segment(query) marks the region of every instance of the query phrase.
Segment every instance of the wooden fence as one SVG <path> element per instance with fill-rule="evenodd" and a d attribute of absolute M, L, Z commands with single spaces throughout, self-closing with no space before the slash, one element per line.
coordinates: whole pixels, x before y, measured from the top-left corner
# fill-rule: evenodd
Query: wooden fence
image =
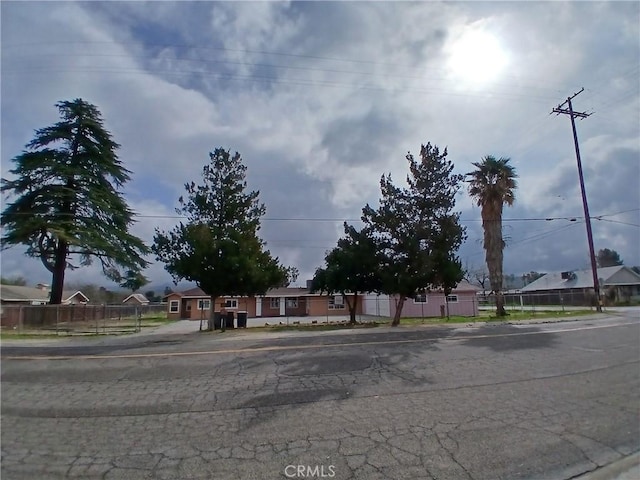
<path fill-rule="evenodd" d="M 71 332 L 84 333 L 112 333 L 116 331 L 139 331 L 141 318 L 145 317 L 166 315 L 166 304 L 140 305 L 85 305 L 81 304 L 71 305 L 6 305 L 1 306 L 0 324 L 2 328 L 16 330 L 20 332 L 37 331 L 53 331 L 57 333 Z"/>

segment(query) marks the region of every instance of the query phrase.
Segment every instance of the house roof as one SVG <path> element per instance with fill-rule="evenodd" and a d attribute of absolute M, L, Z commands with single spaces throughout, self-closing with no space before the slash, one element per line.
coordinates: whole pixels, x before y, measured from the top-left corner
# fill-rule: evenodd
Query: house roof
<path fill-rule="evenodd" d="M 270 289 L 267 291 L 265 296 L 272 297 L 293 297 L 306 296 L 313 295 L 308 288 L 300 287 L 279 287 L 281 288 Z"/>
<path fill-rule="evenodd" d="M 319 293 L 321 292 L 312 293 L 309 288 L 301 287 L 281 287 L 268 290 L 264 296 L 267 297 L 277 297 L 282 298 L 287 297 L 318 296 L 325 295 L 327 292 Z M 177 295 L 183 298 L 198 298 L 209 297 L 206 293 L 198 287 L 181 292 L 174 292 L 166 296 Z M 453 291 L 454 292 L 475 292 L 480 290 L 480 288 L 465 281 L 461 281 Z"/>
<path fill-rule="evenodd" d="M 0 285 L 0 299 L 4 302 L 48 302 L 50 297 L 50 293 L 48 290 L 44 290 L 37 288 L 23 286 L 9 285 L 4 285 Z M 81 291 L 63 291 L 62 299 L 64 303 L 77 295 L 84 297 L 85 301 L 90 300 Z"/>
<path fill-rule="evenodd" d="M 568 272 L 573 274 L 566 278 L 562 278 L 563 272 L 548 273 L 531 283 L 521 289 L 522 292 L 576 289 L 593 288 L 593 279 L 591 269 Z M 630 268 L 622 266 L 603 267 L 597 269 L 597 274 L 599 281 L 601 287 L 607 286 L 640 285 L 640 276 Z"/>
<path fill-rule="evenodd" d="M 146 304 L 150 303 L 148 299 L 143 295 L 139 293 L 133 293 L 124 299 L 122 303 L 126 303 L 129 299 L 134 299 L 140 303 L 142 304 Z"/>
<path fill-rule="evenodd" d="M 89 301 L 89 298 L 80 291 L 79 290 L 72 293 L 71 292 L 73 291 L 63 291 L 63 302 L 70 301 L 73 297 L 78 296 L 84 297 L 82 301 L 87 302 Z"/>
<path fill-rule="evenodd" d="M 295 297 L 312 295 L 307 288 L 299 287 L 283 287 L 268 290 L 265 296 L 274 297 Z M 195 298 L 210 297 L 203 290 L 197 287 L 180 292 L 174 292 L 166 296 L 177 295 L 184 298 Z"/>
<path fill-rule="evenodd" d="M 468 282 L 464 280 L 463 280 L 451 291 L 454 292 L 477 292 L 482 290 L 481 288 Z"/>

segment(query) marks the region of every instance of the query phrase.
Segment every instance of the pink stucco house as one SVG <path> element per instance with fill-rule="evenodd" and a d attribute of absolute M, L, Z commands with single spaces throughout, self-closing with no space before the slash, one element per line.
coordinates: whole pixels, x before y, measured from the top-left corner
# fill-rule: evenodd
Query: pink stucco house
<path fill-rule="evenodd" d="M 481 289 L 465 281 L 461 281 L 458 285 L 451 293 L 447 299 L 442 291 L 430 291 L 412 298 L 406 299 L 402 309 L 401 317 L 406 318 L 434 317 L 447 316 L 447 306 L 449 316 L 466 316 L 470 317 L 477 316 L 479 312 L 478 306 L 477 293 Z M 395 316 L 397 296 L 391 296 L 389 304 L 391 317 Z"/>

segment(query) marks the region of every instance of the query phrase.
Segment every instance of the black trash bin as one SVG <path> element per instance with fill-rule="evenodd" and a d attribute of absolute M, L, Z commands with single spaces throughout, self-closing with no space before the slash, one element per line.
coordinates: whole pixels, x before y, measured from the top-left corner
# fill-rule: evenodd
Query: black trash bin
<path fill-rule="evenodd" d="M 234 329 L 234 312 L 230 311 L 226 313 L 226 324 L 225 324 L 227 329 Z"/>
<path fill-rule="evenodd" d="M 214 320 L 213 329 L 218 330 L 222 328 L 222 316 L 220 312 L 214 312 Z"/>
<path fill-rule="evenodd" d="M 246 311 L 240 311 L 238 312 L 237 323 L 237 328 L 247 328 L 247 315 L 248 315 Z"/>

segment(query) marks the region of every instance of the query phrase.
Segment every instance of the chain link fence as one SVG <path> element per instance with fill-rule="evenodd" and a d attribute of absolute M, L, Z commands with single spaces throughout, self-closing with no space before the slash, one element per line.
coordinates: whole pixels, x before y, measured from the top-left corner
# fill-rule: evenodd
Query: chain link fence
<path fill-rule="evenodd" d="M 139 332 L 145 319 L 156 318 L 166 318 L 167 308 L 165 304 L 138 305 L 86 305 L 82 304 L 68 305 L 5 305 L 1 307 L 0 322 L 3 330 L 10 330 L 16 333 L 35 333 L 65 335 L 110 334 Z"/>
<path fill-rule="evenodd" d="M 597 300 L 593 291 L 555 291 L 539 293 L 504 292 L 505 308 L 513 310 L 533 310 L 538 309 L 542 310 L 551 308 L 562 310 L 588 309 L 597 307 Z M 479 295 L 479 303 L 481 307 L 495 306 L 495 294 Z M 603 306 L 608 304 L 607 299 L 603 296 L 601 300 Z"/>

